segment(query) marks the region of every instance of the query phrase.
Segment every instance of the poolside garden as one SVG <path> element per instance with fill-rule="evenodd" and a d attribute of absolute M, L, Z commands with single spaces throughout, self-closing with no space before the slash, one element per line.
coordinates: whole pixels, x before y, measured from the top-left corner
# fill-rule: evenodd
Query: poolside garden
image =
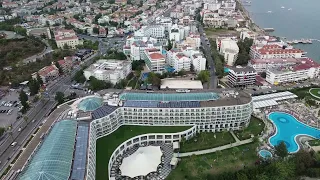
<path fill-rule="evenodd" d="M 258 136 L 263 130 L 265 126 L 265 125 L 262 120 L 257 118 L 253 116 L 251 116 L 250 122 L 248 127 L 243 130 L 239 131 L 235 131 L 236 136 L 240 139 L 238 140 L 243 140 L 251 138 L 251 135 Z"/>
<path fill-rule="evenodd" d="M 203 155 L 186 157 L 182 158 L 177 167 L 171 172 L 167 178 L 167 180 L 198 180 L 207 179 L 208 176 L 214 175 L 226 172 L 234 172 L 241 169 L 245 167 L 249 167 L 254 166 L 255 162 L 259 159 L 256 152 L 257 142 L 248 144 L 221 151 L 216 151 L 218 152 Z"/>
<path fill-rule="evenodd" d="M 236 142 L 235 141 L 233 137 L 229 132 L 225 131 L 221 132 L 214 133 L 210 132 L 203 132 L 196 134 L 198 135 L 186 141 L 184 139 L 180 144 L 180 152 L 190 152 L 200 150 L 208 149 L 225 145 L 232 143 Z"/>
<path fill-rule="evenodd" d="M 120 144 L 129 139 L 135 136 L 144 134 L 149 133 L 171 133 L 180 132 L 188 129 L 192 127 L 190 126 L 132 126 L 126 125 L 128 126 L 122 126 L 117 130 L 111 134 L 107 136 L 101 138 L 97 140 L 96 155 L 96 179 L 99 180 L 105 180 L 108 175 L 108 166 L 109 160 L 111 156 L 114 151 Z"/>

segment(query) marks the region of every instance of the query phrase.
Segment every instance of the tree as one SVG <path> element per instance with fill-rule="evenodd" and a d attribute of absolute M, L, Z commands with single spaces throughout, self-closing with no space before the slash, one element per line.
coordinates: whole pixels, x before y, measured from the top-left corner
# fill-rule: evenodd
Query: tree
<path fill-rule="evenodd" d="M 43 85 L 43 81 L 39 74 L 37 72 L 37 80 L 40 85 Z"/>
<path fill-rule="evenodd" d="M 263 72 L 259 75 L 263 78 L 266 78 L 266 72 Z"/>
<path fill-rule="evenodd" d="M 57 93 L 56 91 L 55 100 L 59 103 L 57 104 L 62 104 L 64 101 L 64 93 L 59 91 Z"/>
<path fill-rule="evenodd" d="M 132 70 L 138 71 L 142 71 L 143 69 L 143 67 L 145 63 L 143 60 L 135 60 L 137 61 L 132 61 Z"/>
<path fill-rule="evenodd" d="M 200 71 L 200 72 L 197 77 L 197 79 L 201 81 L 203 83 L 208 82 L 210 78 L 210 74 L 209 71 L 205 70 L 204 70 Z"/>
<path fill-rule="evenodd" d="M 5 128 L 1 127 L 0 128 L 0 137 L 4 134 L 5 130 Z"/>
<path fill-rule="evenodd" d="M 167 45 L 167 49 L 168 51 L 172 49 L 172 43 L 170 39 L 168 39 Z"/>
<path fill-rule="evenodd" d="M 126 86 L 128 82 L 126 79 L 122 79 L 117 83 L 116 83 L 114 88 L 120 89 L 124 89 Z"/>
<path fill-rule="evenodd" d="M 98 19 L 102 17 L 102 14 L 100 13 L 96 15 L 94 21 L 94 23 L 98 24 Z"/>
<path fill-rule="evenodd" d="M 36 80 L 38 79 L 33 79 L 33 78 L 29 81 L 28 86 L 30 91 L 30 95 L 32 96 L 38 93 L 39 91 L 40 85 L 38 81 Z"/>
<path fill-rule="evenodd" d="M 155 73 L 151 72 L 150 72 L 147 79 L 147 83 L 151 84 L 155 86 L 160 86 L 161 82 L 161 80 Z"/>
<path fill-rule="evenodd" d="M 28 97 L 26 93 L 22 90 L 21 90 L 19 95 L 19 99 L 21 103 L 21 104 L 23 107 L 21 111 L 23 112 L 21 113 L 25 113 L 29 107 L 29 105 L 27 101 L 28 101 Z"/>
<path fill-rule="evenodd" d="M 41 36 L 42 39 L 46 39 L 47 38 L 46 34 L 42 33 Z"/>
<path fill-rule="evenodd" d="M 108 0 L 109 5 L 110 4 L 114 4 L 115 2 L 115 0 Z"/>
<path fill-rule="evenodd" d="M 99 34 L 99 28 L 95 27 L 93 29 L 93 33 L 98 34 Z"/>
<path fill-rule="evenodd" d="M 69 49 L 69 47 L 66 42 L 63 47 L 63 49 Z"/>
<path fill-rule="evenodd" d="M 59 74 L 63 74 L 63 70 L 58 61 L 57 62 L 56 60 L 55 65 L 58 69 L 59 70 Z"/>
<path fill-rule="evenodd" d="M 72 79 L 78 83 L 83 83 L 87 80 L 86 79 L 84 75 L 84 72 L 81 68 L 81 70 L 77 71 Z"/>
<path fill-rule="evenodd" d="M 178 76 L 181 76 L 186 75 L 186 71 L 183 69 L 182 69 L 178 72 Z"/>
<path fill-rule="evenodd" d="M 111 82 L 107 81 L 98 80 L 98 79 L 93 76 L 92 76 L 89 78 L 90 86 L 89 85 L 90 89 L 95 91 L 98 90 L 107 89 L 113 86 Z"/>
<path fill-rule="evenodd" d="M 284 158 L 288 155 L 288 151 L 286 145 L 284 141 L 282 141 L 277 145 L 275 147 L 275 154 L 280 157 L 283 158 Z"/>
<path fill-rule="evenodd" d="M 309 152 L 302 150 L 301 150 L 294 154 L 295 165 L 296 167 L 296 171 L 298 175 L 302 175 L 310 168 L 314 165 L 314 161 L 312 156 Z"/>

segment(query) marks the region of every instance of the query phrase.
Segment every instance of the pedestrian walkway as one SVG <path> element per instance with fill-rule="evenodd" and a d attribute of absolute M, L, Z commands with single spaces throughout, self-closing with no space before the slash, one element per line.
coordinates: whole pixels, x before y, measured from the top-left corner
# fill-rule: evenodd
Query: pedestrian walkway
<path fill-rule="evenodd" d="M 199 155 L 212 153 L 214 152 L 223 150 L 231 148 L 242 145 L 247 144 L 253 142 L 253 139 L 251 138 L 249 139 L 248 139 L 241 141 L 237 141 L 237 142 L 222 146 L 217 147 L 215 148 L 203 150 L 190 152 L 184 153 L 176 153 L 175 152 L 174 157 L 185 157 L 195 155 Z"/>
<path fill-rule="evenodd" d="M 236 135 L 235 135 L 233 131 L 230 131 L 231 134 L 236 141 L 236 142 L 240 142 L 240 141 Z"/>

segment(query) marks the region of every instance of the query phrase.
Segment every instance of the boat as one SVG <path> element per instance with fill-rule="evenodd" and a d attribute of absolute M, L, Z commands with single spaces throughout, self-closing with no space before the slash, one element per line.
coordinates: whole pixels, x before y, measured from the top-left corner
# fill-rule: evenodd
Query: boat
<path fill-rule="evenodd" d="M 268 11 L 267 13 L 272 13 L 272 11 Z"/>
<path fill-rule="evenodd" d="M 281 8 L 284 9 L 286 7 L 282 6 Z"/>
<path fill-rule="evenodd" d="M 300 40 L 302 44 L 307 44 L 307 41 L 304 39 L 302 39 Z"/>
<path fill-rule="evenodd" d="M 285 42 L 288 44 L 292 44 L 294 42 L 290 41 Z"/>
<path fill-rule="evenodd" d="M 293 40 L 292 43 L 294 44 L 298 44 L 300 42 L 297 40 Z"/>
<path fill-rule="evenodd" d="M 291 8 L 287 9 L 290 11 L 293 9 Z"/>
<path fill-rule="evenodd" d="M 308 39 L 305 41 L 309 44 L 312 44 L 312 40 Z"/>

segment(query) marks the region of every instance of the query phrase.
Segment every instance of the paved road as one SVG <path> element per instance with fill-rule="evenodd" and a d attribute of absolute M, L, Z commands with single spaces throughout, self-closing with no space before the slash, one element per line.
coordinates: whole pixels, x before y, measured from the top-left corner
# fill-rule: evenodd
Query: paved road
<path fill-rule="evenodd" d="M 245 139 L 247 140 L 240 141 L 230 144 L 222 146 L 217 147 L 215 148 L 203 150 L 191 152 L 183 153 L 179 153 L 179 156 L 176 152 L 174 156 L 177 157 L 185 157 L 195 155 L 199 155 L 211 153 L 218 151 L 219 151 L 227 149 L 238 146 L 250 143 L 254 140 L 251 139 Z"/>
<path fill-rule="evenodd" d="M 0 146 L 0 161 L 2 162 L 0 165 L 0 170 L 4 170 L 2 169 L 7 166 L 10 159 L 15 157 L 14 154 L 18 152 L 23 143 L 29 136 L 35 127 L 42 121 L 44 116 L 45 116 L 49 113 L 55 102 L 56 101 L 52 101 L 44 99 L 39 101 L 41 102 L 34 108 L 34 109 L 28 117 L 29 117 L 29 122 L 26 126 L 26 122 L 22 122 L 21 126 L 22 128 L 21 132 L 20 132 L 16 129 L 13 130 L 12 135 L 8 136 L 4 143 Z M 17 142 L 17 144 L 15 147 L 11 147 L 11 142 Z M 36 120 L 33 123 L 32 120 Z"/>
<path fill-rule="evenodd" d="M 41 41 L 43 42 L 47 45 L 46 46 L 42 52 L 38 54 L 34 55 L 23 60 L 23 64 L 24 63 L 26 64 L 30 62 L 34 62 L 37 60 L 35 59 L 40 59 L 44 57 L 44 55 L 45 55 L 52 52 L 53 50 L 46 40 Z"/>
<path fill-rule="evenodd" d="M 211 47 L 209 41 L 206 41 L 207 39 L 205 35 L 204 34 L 204 30 L 201 24 L 199 22 L 199 26 L 198 28 L 200 35 L 202 46 L 204 50 L 205 55 L 210 67 L 209 69 L 210 73 L 210 78 L 209 89 L 213 89 L 217 88 L 217 83 L 218 85 L 217 79 L 217 75 L 216 77 L 215 70 L 214 61 L 211 55 Z M 209 42 L 209 46 L 208 44 Z"/>

